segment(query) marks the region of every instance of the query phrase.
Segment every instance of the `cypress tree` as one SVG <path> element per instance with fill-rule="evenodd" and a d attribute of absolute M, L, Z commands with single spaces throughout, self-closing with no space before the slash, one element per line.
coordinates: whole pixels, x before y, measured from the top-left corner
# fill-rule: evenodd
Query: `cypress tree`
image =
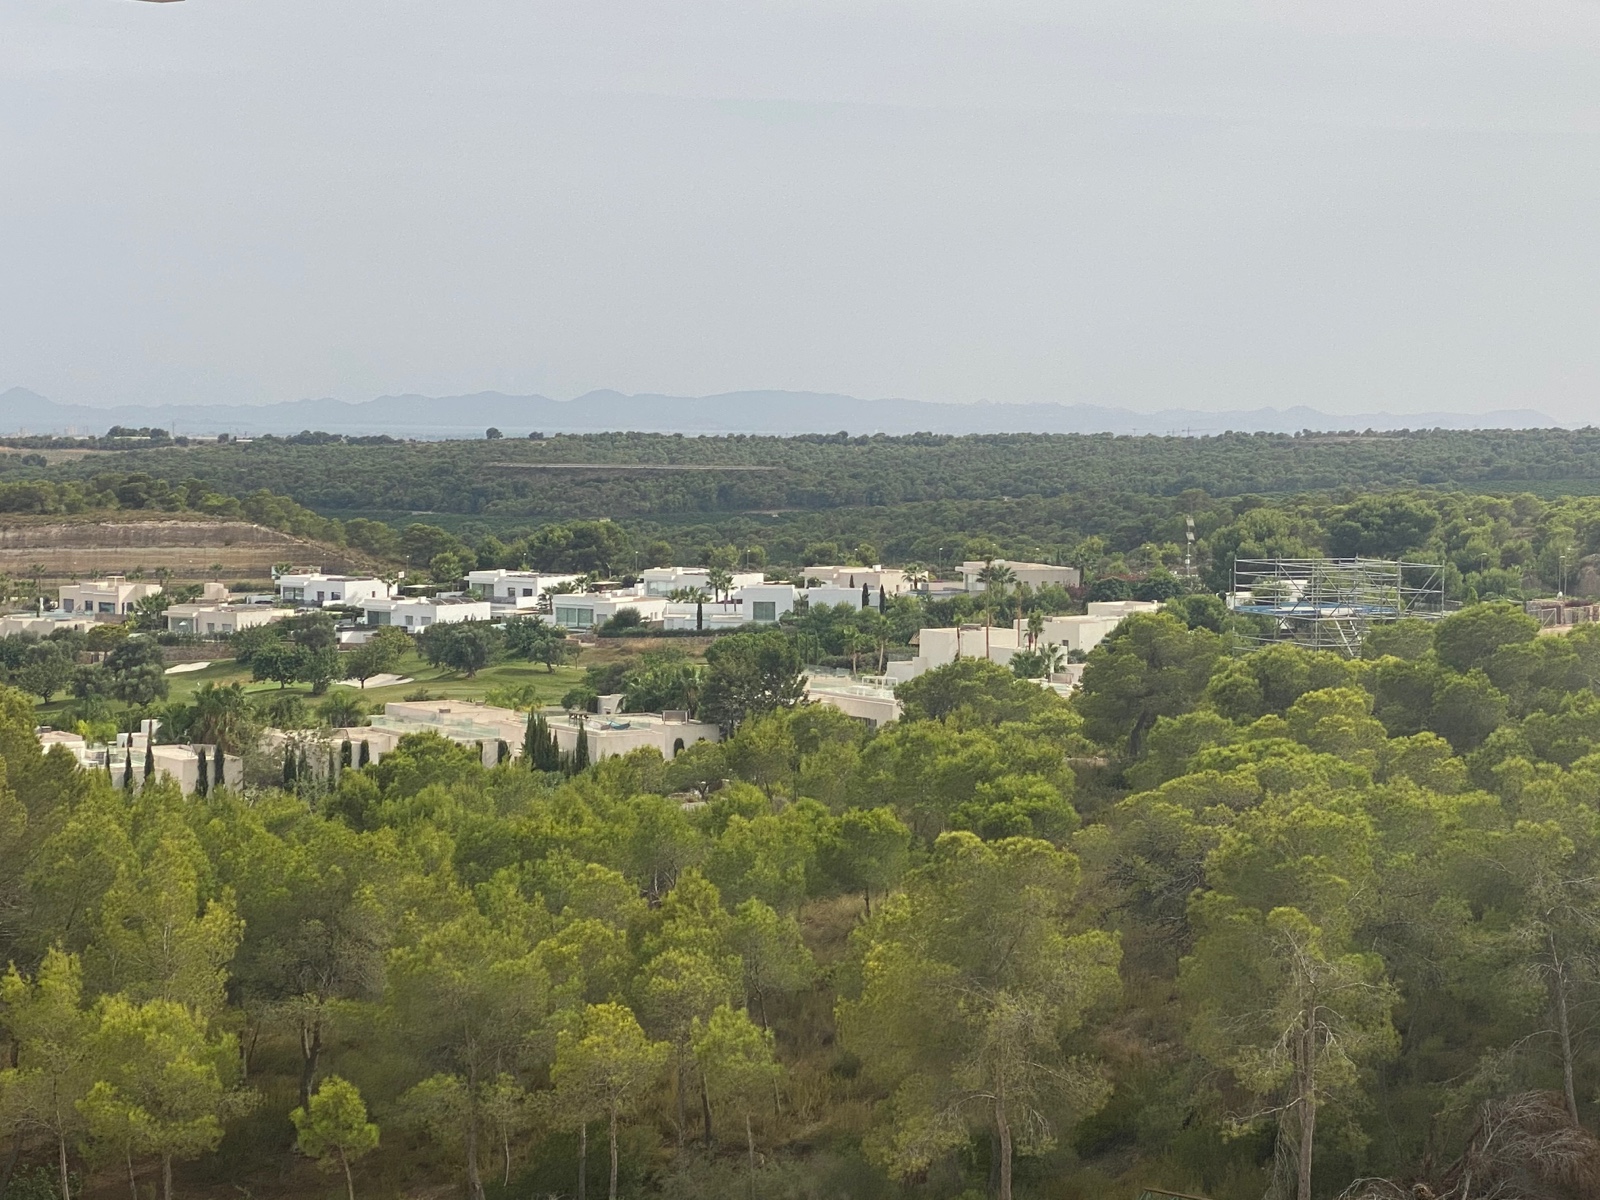
<path fill-rule="evenodd" d="M 871 608 L 870 585 L 865 581 L 863 581 L 862 586 L 861 609 Z"/>
<path fill-rule="evenodd" d="M 133 766 L 131 754 L 131 743 L 125 754 L 125 764 L 122 785 L 123 790 L 130 792 L 133 790 Z"/>
<path fill-rule="evenodd" d="M 497 757 L 496 761 L 497 765 L 503 764 L 510 756 L 510 749 L 507 743 L 504 739 L 499 739 L 497 745 Z"/>
<path fill-rule="evenodd" d="M 155 771 L 155 759 L 153 751 L 153 739 L 147 735 L 143 782 L 147 785 L 152 781 Z"/>
<path fill-rule="evenodd" d="M 585 723 L 580 722 L 573 759 L 573 773 L 581 772 L 590 764 L 589 746 Z"/>
<path fill-rule="evenodd" d="M 297 768 L 297 779 L 302 779 L 310 783 L 313 777 L 311 772 L 308 752 L 302 747 Z"/>
<path fill-rule="evenodd" d="M 220 743 L 214 747 L 213 759 L 212 782 L 213 789 L 220 789 L 226 787 L 225 766 L 225 753 Z"/>
<path fill-rule="evenodd" d="M 203 798 L 209 794 L 209 761 L 205 749 L 201 748 L 197 751 L 198 765 L 198 776 L 195 794 Z"/>
<path fill-rule="evenodd" d="M 295 789 L 297 778 L 297 765 L 295 749 L 291 746 L 286 749 L 284 761 L 282 781 L 284 790 L 289 791 Z"/>
<path fill-rule="evenodd" d="M 341 744 L 340 753 L 340 764 L 341 768 L 349 768 L 353 762 L 353 748 L 352 743 L 349 739 L 345 739 Z"/>
<path fill-rule="evenodd" d="M 364 739 L 360 744 L 359 755 L 359 767 L 363 768 L 369 764 L 371 760 L 370 747 L 368 740 Z"/>
<path fill-rule="evenodd" d="M 541 769 L 542 753 L 542 718 L 536 710 L 530 709 L 526 725 L 522 753 L 524 763 L 529 770 Z"/>
<path fill-rule="evenodd" d="M 336 752 L 330 747 L 328 752 L 327 775 L 327 783 L 330 788 L 334 786 L 337 776 L 337 759 Z"/>
<path fill-rule="evenodd" d="M 696 632 L 703 631 L 703 601 L 696 601 Z"/>
<path fill-rule="evenodd" d="M 878 590 L 878 607 L 880 613 L 886 613 L 887 602 L 886 591 L 881 583 Z"/>

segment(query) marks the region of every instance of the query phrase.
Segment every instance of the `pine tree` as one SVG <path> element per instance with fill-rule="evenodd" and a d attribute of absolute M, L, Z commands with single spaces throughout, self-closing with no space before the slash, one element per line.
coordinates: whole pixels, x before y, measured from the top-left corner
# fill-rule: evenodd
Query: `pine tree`
<path fill-rule="evenodd" d="M 197 751 L 198 765 L 198 776 L 195 794 L 203 798 L 210 792 L 209 779 L 209 761 L 206 751 L 202 748 Z"/>

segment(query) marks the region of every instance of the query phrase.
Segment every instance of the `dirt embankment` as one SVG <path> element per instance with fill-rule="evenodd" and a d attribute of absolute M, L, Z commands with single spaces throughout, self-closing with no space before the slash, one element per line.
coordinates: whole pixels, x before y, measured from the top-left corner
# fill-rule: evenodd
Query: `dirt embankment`
<path fill-rule="evenodd" d="M 164 567 L 178 580 L 221 579 L 267 579 L 275 562 L 342 573 L 382 569 L 380 564 L 357 552 L 302 538 L 243 521 L 217 520 L 185 514 L 151 519 L 106 520 L 69 517 L 6 517 L 0 520 L 0 572 L 19 578 L 38 574 L 42 580 L 52 581 L 141 572 L 147 576 Z"/>

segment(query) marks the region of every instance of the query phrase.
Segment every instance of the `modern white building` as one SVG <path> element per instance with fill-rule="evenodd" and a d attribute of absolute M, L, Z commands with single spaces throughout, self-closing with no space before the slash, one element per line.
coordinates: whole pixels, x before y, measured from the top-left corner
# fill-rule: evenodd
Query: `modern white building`
<path fill-rule="evenodd" d="M 392 594 L 392 587 L 383 579 L 314 573 L 292 573 L 277 576 L 278 597 L 283 601 L 299 605 L 317 607 L 329 604 L 358 605 L 368 600 L 389 598 Z"/>
<path fill-rule="evenodd" d="M 692 602 L 669 602 L 662 617 L 665 630 L 700 630 L 709 632 L 736 629 L 746 624 L 774 624 L 786 613 L 791 612 L 800 593 L 793 585 L 764 583 L 735 589 L 728 601 L 707 601 L 698 605 Z"/>
<path fill-rule="evenodd" d="M 1127 617 L 1139 613 L 1150 613 L 1160 610 L 1157 602 L 1129 601 L 1090 602 L 1085 615 L 1046 616 L 1040 640 L 1045 643 L 1056 643 L 1066 650 L 1086 654 L 1093 649 Z M 1026 637 L 1026 620 L 1020 618 L 1014 627 L 1020 636 Z"/>
<path fill-rule="evenodd" d="M 79 582 L 59 587 L 59 607 L 65 613 L 92 614 L 96 616 L 124 616 L 132 612 L 137 602 L 148 596 L 161 593 L 163 589 L 161 583 L 142 581 L 131 581 L 118 575 L 99 580 Z"/>
<path fill-rule="evenodd" d="M 640 589 L 644 595 L 665 597 L 673 592 L 688 589 L 701 589 L 709 595 L 711 591 L 709 581 L 710 567 L 661 567 L 646 569 L 641 575 Z M 760 584 L 764 581 L 764 575 L 761 571 L 749 572 L 731 572 L 731 589 Z"/>
<path fill-rule="evenodd" d="M 544 711 L 561 753 L 569 755 L 575 753 L 580 728 L 586 733 L 591 762 L 645 748 L 655 748 L 668 761 L 695 743 L 720 741 L 720 729 L 714 724 L 690 720 L 686 712 L 670 712 L 659 714 L 616 713 L 607 715 L 568 713 L 560 709 Z"/>
<path fill-rule="evenodd" d="M 114 744 L 88 743 L 80 734 L 44 729 L 37 734 L 42 747 L 47 752 L 58 745 L 72 754 L 82 769 L 109 772 L 113 787 L 122 788 L 131 762 L 134 788 L 145 782 L 146 747 L 152 733 L 119 734 Z M 200 757 L 205 755 L 208 787 L 217 785 L 214 776 L 215 746 L 193 744 L 155 744 L 150 747 L 156 776 L 174 779 L 185 793 L 197 792 L 200 776 Z M 241 757 L 224 754 L 223 786 L 238 790 L 243 785 L 243 763 Z"/>
<path fill-rule="evenodd" d="M 1013 575 L 1015 584 L 1025 583 L 1035 589 L 1052 584 L 1067 588 L 1080 586 L 1082 573 L 1075 567 L 997 559 L 992 560 L 993 565 L 1008 567 Z M 967 592 L 983 592 L 987 586 L 980 577 L 989 563 L 981 561 L 969 560 L 961 564 L 960 570 Z"/>
<path fill-rule="evenodd" d="M 663 620 L 669 603 L 664 595 L 647 595 L 635 590 L 589 593 L 555 593 L 551 599 L 551 623 L 563 628 L 575 630 L 589 630 L 603 624 L 625 608 L 634 609 L 646 623 Z"/>
<path fill-rule="evenodd" d="M 905 571 L 877 566 L 868 567 L 822 566 L 805 567 L 802 572 L 807 581 L 813 580 L 824 586 L 850 589 L 859 592 L 864 583 L 875 597 L 881 586 L 886 595 L 893 596 L 910 589 Z"/>
<path fill-rule="evenodd" d="M 493 766 L 499 759 L 499 744 L 505 742 L 510 757 L 520 757 L 528 719 L 527 713 L 466 701 L 400 701 L 387 704 L 383 713 L 372 717 L 370 726 L 333 731 L 334 745 L 348 739 L 353 746 L 352 762 L 359 761 L 359 743 L 367 743 L 369 761 L 377 761 L 409 733 L 433 732 L 461 745 L 480 747 L 484 766 Z M 572 714 L 560 709 L 543 710 L 561 753 L 574 754 L 581 728 L 587 736 L 590 760 L 595 761 L 643 748 L 655 748 L 668 760 L 696 742 L 721 740 L 717 725 L 690 720 L 686 713 L 642 714 Z"/>
<path fill-rule="evenodd" d="M 571 574 L 543 574 L 538 572 L 493 569 L 472 571 L 467 574 L 469 589 L 498 607 L 516 610 L 537 608 L 544 594 L 570 586 L 579 576 Z"/>
<path fill-rule="evenodd" d="M 371 626 L 392 625 L 416 632 L 436 624 L 492 620 L 493 613 L 490 601 L 461 597 L 429 597 L 385 599 L 370 599 L 361 604 L 364 622 Z"/>
<path fill-rule="evenodd" d="M 75 615 L 57 610 L 41 614 L 17 613 L 0 616 L 0 637 L 28 636 L 43 639 L 60 630 L 85 631 L 93 628 L 97 622 L 94 616 Z"/>
<path fill-rule="evenodd" d="M 806 679 L 806 698 L 809 702 L 829 705 L 865 723 L 870 730 L 900 718 L 903 712 L 901 703 L 894 694 L 894 680 L 888 677 L 868 677 L 858 678 L 811 675 Z"/>
<path fill-rule="evenodd" d="M 170 605 L 165 613 L 168 632 L 204 637 L 226 637 L 243 630 L 279 621 L 291 615 L 289 610 L 263 605 L 200 602 Z"/>
<path fill-rule="evenodd" d="M 866 604 L 863 600 L 863 592 L 859 585 L 855 587 L 826 585 L 805 588 L 803 593 L 810 607 L 844 605 L 857 610 L 877 602 L 876 592 L 869 588 Z"/>

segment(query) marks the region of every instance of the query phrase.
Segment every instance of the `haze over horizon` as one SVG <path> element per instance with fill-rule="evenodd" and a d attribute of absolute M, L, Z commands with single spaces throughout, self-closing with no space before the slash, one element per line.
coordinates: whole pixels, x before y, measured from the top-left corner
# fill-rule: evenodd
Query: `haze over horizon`
<path fill-rule="evenodd" d="M 0 158 L 13 185 L 0 194 L 0 392 L 16 384 L 69 405 L 227 404 L 497 392 L 570 398 L 595 389 L 695 395 L 770 388 L 932 401 L 1103 405 L 1137 412 L 1312 407 L 1332 414 L 1536 410 L 1567 424 L 1592 419 L 1600 376 L 1594 292 L 1600 249 L 1592 231 L 1600 159 L 1600 10 L 1575 3 L 1422 0 L 1260 7 L 1239 0 L 956 3 L 581 5 L 464 0 L 447 8 L 365 0 L 151 5 L 119 0 L 14 0 L 0 11 Z"/>

